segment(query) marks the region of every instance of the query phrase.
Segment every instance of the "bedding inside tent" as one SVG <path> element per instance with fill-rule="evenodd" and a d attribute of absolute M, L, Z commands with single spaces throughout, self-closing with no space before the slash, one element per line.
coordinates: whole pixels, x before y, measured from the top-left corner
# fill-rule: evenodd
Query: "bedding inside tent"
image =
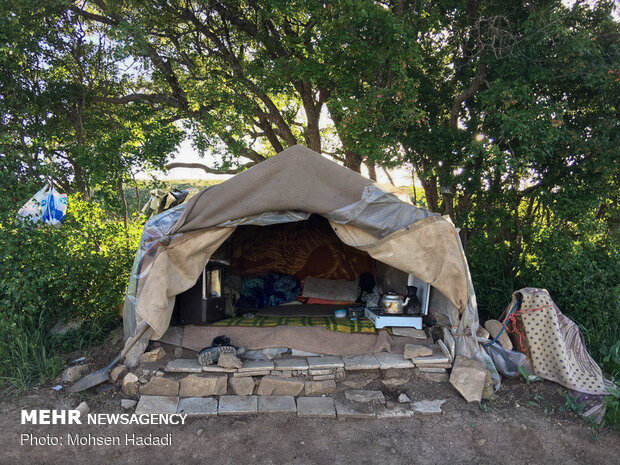
<path fill-rule="evenodd" d="M 379 289 L 405 295 L 408 275 L 401 271 L 377 261 L 366 252 L 347 245 L 340 240 L 327 220 L 319 215 L 311 215 L 307 220 L 261 226 L 255 225 L 239 226 L 214 253 L 210 259 L 229 264 L 224 267 L 223 292 L 228 304 L 227 318 L 211 323 L 215 326 L 267 327 L 287 326 L 302 327 L 320 327 L 339 332 L 352 333 L 376 333 L 375 326 L 371 321 L 363 317 L 353 321 L 347 318 L 335 318 L 334 310 L 345 309 L 359 300 L 360 292 L 358 285 L 359 277 L 365 274 L 374 278 Z M 269 305 L 249 306 L 241 295 L 243 283 L 251 282 L 270 274 L 291 276 L 299 285 L 300 290 L 281 303 Z M 330 298 L 329 292 L 334 289 L 325 289 L 326 294 L 321 296 L 322 287 L 339 286 L 340 282 L 355 291 L 337 299 Z M 431 314 L 433 318 L 438 304 L 446 307 L 446 300 L 435 291 L 432 299 Z M 306 297 L 305 283 L 308 277 L 313 285 L 313 292 L 319 297 Z M 459 313 L 452 304 L 452 312 Z M 180 310 L 176 304 L 174 312 Z M 173 311 L 172 322 L 176 321 Z"/>

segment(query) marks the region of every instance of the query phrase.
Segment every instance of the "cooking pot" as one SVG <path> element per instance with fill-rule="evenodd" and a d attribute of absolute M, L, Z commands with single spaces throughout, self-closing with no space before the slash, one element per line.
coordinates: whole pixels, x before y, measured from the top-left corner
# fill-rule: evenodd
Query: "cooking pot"
<path fill-rule="evenodd" d="M 381 306 L 383 313 L 388 314 L 393 314 L 398 315 L 403 314 L 403 310 L 409 299 L 407 301 L 403 301 L 403 296 L 393 292 L 389 292 L 383 295 L 381 302 Z"/>

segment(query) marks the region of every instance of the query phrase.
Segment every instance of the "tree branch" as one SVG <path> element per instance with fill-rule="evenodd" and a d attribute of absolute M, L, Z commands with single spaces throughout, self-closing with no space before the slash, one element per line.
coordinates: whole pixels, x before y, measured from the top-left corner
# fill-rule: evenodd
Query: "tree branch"
<path fill-rule="evenodd" d="M 234 169 L 219 169 L 213 168 L 201 163 L 172 162 L 165 165 L 166 170 L 170 170 L 176 168 L 180 168 L 201 169 L 207 173 L 212 174 L 234 175 L 257 164 L 258 163 L 252 162 L 248 163 Z"/>
<path fill-rule="evenodd" d="M 93 99 L 96 101 L 106 103 L 122 105 L 138 101 L 146 101 L 150 103 L 166 103 L 174 106 L 179 107 L 179 102 L 174 99 L 170 96 L 163 94 L 156 94 L 136 93 L 118 97 L 98 96 Z"/>
<path fill-rule="evenodd" d="M 76 5 L 70 5 L 69 8 L 72 11 L 85 19 L 102 23 L 110 25 L 118 25 L 119 21 L 115 19 L 105 16 L 90 12 L 84 10 Z"/>
<path fill-rule="evenodd" d="M 486 64 L 481 64 L 478 68 L 476 75 L 474 79 L 466 90 L 464 91 L 455 98 L 450 114 L 449 127 L 455 129 L 458 127 L 458 118 L 461 108 L 462 103 L 473 96 L 479 89 L 484 81 L 486 74 Z"/>

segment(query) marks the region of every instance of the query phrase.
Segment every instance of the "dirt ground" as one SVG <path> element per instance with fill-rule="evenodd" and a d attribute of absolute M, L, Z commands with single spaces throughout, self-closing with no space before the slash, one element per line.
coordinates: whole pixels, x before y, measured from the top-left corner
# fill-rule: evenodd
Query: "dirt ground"
<path fill-rule="evenodd" d="M 156 463 L 211 464 L 431 464 L 521 464 L 525 463 L 600 464 L 620 463 L 620 435 L 609 428 L 595 430 L 575 414 L 564 410 L 565 392 L 558 384 L 543 382 L 526 385 L 520 380 L 505 380 L 495 400 L 484 407 L 466 404 L 448 383 L 433 383 L 413 376 L 406 386 L 384 391 L 389 400 L 404 391 L 413 399 L 447 399 L 442 414 L 424 416 L 420 414 L 405 420 L 321 420 L 271 415 L 190 419 L 182 426 L 108 426 L 90 425 L 36 426 L 20 424 L 20 410 L 39 408 L 63 409 L 74 408 L 82 400 L 86 400 L 95 413 L 120 413 L 120 394 L 112 388 L 100 393 L 67 394 L 52 391 L 48 385 L 19 397 L 0 401 L 0 464 L 98 464 L 123 463 L 152 465 Z M 172 446 L 45 446 L 19 445 L 22 433 L 31 433 L 39 437 L 47 435 L 65 437 L 69 434 L 124 437 L 125 433 L 162 436 L 171 432 Z M 375 380 L 367 387 L 376 387 L 380 381 Z"/>

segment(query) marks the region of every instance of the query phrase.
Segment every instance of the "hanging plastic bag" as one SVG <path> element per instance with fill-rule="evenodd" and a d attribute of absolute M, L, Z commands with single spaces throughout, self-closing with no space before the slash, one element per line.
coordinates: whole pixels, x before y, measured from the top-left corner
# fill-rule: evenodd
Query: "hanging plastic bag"
<path fill-rule="evenodd" d="M 39 223 L 52 225 L 59 228 L 66 215 L 67 203 L 67 195 L 59 193 L 49 184 L 39 191 L 18 211 L 18 215 L 28 221 L 34 223 Z"/>

